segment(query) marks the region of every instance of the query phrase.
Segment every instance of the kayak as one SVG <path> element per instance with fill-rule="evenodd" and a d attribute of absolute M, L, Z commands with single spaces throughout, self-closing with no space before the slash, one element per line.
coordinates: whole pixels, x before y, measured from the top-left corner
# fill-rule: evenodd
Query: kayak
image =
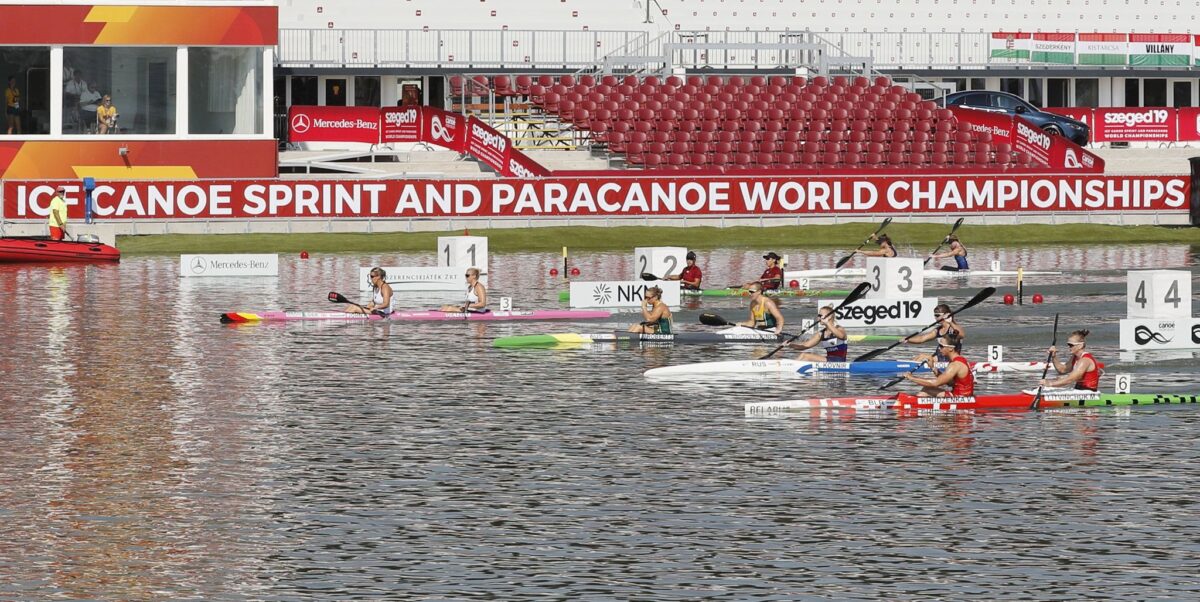
<path fill-rule="evenodd" d="M 824 268 L 825 269 L 789 270 L 785 273 L 785 280 L 804 278 L 814 279 L 827 278 L 843 278 L 848 280 L 865 278 L 866 272 L 865 268 L 844 268 L 840 269 Z M 970 277 L 1014 277 L 1019 273 L 1014 270 L 967 270 L 963 271 L 948 269 L 926 269 L 922 271 L 925 279 L 939 278 Z M 1062 271 L 1036 271 L 1026 270 L 1021 273 L 1025 276 L 1038 275 L 1061 275 Z"/>
<path fill-rule="evenodd" d="M 850 290 L 785 289 L 765 291 L 768 296 L 781 297 L 843 298 L 849 294 Z M 725 289 L 708 289 L 698 290 L 680 289 L 681 297 L 749 297 L 749 291 L 742 288 L 727 288 Z M 559 291 L 559 301 L 568 302 L 570 298 L 570 291 Z"/>
<path fill-rule="evenodd" d="M 894 408 L 903 411 L 1009 411 L 1032 409 L 1034 394 L 1023 392 L 1017 394 L 995 395 L 981 395 L 969 397 L 919 397 L 909 394 L 898 394 Z M 1078 408 L 1145 405 L 1172 405 L 1200 403 L 1200 395 L 1142 393 L 1138 394 L 1103 394 L 1084 391 L 1061 391 L 1050 393 L 1044 393 L 1039 404 L 1039 409 L 1058 408 Z"/>
<path fill-rule="evenodd" d="M 789 375 L 793 374 L 804 375 L 816 373 L 881 374 L 898 374 L 906 372 L 928 372 L 929 368 L 914 361 L 819 362 L 814 362 L 786 359 L 771 359 L 696 363 L 656 368 L 645 371 L 644 376 L 648 378 L 686 376 L 696 376 Z M 973 371 L 989 373 L 1006 372 L 1041 372 L 1045 366 L 1045 362 L 979 362 L 972 364 Z M 944 368 L 947 364 L 941 363 L 938 368 Z"/>
<path fill-rule="evenodd" d="M 599 319 L 611 317 L 611 312 L 600 310 L 546 310 L 524 311 L 497 311 L 482 313 L 445 312 L 433 310 L 394 312 L 385 318 L 374 314 L 369 315 L 332 311 L 317 311 L 313 312 L 295 311 L 237 312 L 222 313 L 219 320 L 223 323 L 239 323 L 269 321 L 311 321 L 315 320 L 336 321 L 366 321 L 377 320 L 416 321 L 503 321 L 572 320 Z"/>
<path fill-rule="evenodd" d="M 889 375 L 910 372 L 929 372 L 928 366 L 912 361 L 816 362 L 782 359 L 769 359 L 767 360 L 754 360 L 698 363 L 664 367 L 647 370 L 643 375 L 647 378 L 667 378 L 683 376 L 694 377 L 722 376 L 791 375 L 806 375 L 822 373 Z"/>
<path fill-rule="evenodd" d="M 120 251 L 114 247 L 96 242 L 65 241 L 54 241 L 44 237 L 2 237 L 0 241 L 0 263 L 34 263 L 120 261 Z"/>
<path fill-rule="evenodd" d="M 903 411 L 1015 411 L 1032 409 L 1033 394 L 1024 392 L 1019 394 L 997 395 L 985 395 L 970 397 L 925 398 L 905 393 L 885 397 L 878 396 L 796 399 L 745 403 L 745 413 L 749 415 L 796 411 L 834 409 L 860 411 L 894 410 Z M 1160 394 L 1149 393 L 1133 394 L 1104 394 L 1075 391 L 1058 391 L 1044 394 L 1038 409 L 1115 407 L 1119 406 L 1200 404 L 1200 395 Z"/>
<path fill-rule="evenodd" d="M 627 342 L 633 343 L 692 344 L 752 344 L 757 343 L 778 344 L 789 337 L 776 335 L 770 331 L 762 331 L 744 327 L 737 327 L 713 332 L 682 332 L 670 334 L 645 334 L 616 331 L 609 333 L 580 334 L 576 333 L 544 334 L 513 336 L 496 338 L 493 342 L 494 347 L 508 348 L 529 347 L 551 347 L 567 345 L 580 345 Z M 850 335 L 849 340 L 855 342 L 893 342 L 901 338 L 896 335 Z"/>

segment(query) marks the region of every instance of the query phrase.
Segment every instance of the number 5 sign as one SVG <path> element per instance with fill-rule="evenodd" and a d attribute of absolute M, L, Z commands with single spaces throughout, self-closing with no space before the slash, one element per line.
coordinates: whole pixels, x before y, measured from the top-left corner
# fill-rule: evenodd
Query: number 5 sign
<path fill-rule="evenodd" d="M 1192 304 L 1191 273 L 1187 271 L 1175 270 L 1128 271 L 1127 294 L 1127 318 L 1190 318 L 1192 313 Z"/>

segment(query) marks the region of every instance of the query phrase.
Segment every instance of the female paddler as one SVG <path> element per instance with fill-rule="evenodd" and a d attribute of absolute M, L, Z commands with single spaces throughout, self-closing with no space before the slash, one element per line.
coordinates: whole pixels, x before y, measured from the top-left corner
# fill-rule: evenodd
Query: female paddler
<path fill-rule="evenodd" d="M 652 286 L 647 288 L 641 305 L 643 321 L 630 327 L 629 332 L 645 334 L 672 334 L 672 318 L 670 309 L 662 300 L 662 291 L 660 287 Z"/>
<path fill-rule="evenodd" d="M 942 253 L 931 254 L 929 259 L 938 259 L 953 258 L 956 264 L 956 267 L 942 266 L 941 269 L 947 271 L 967 271 L 970 269 L 967 259 L 967 251 L 960 241 L 957 235 L 951 234 L 946 239 L 949 244 L 949 251 Z"/>
<path fill-rule="evenodd" d="M 950 358 L 947 367 L 943 370 L 938 370 L 934 355 L 921 355 L 916 360 L 928 364 L 933 372 L 933 378 L 916 377 L 911 372 L 906 374 L 904 378 L 921 386 L 922 390 L 917 395 L 921 397 L 968 397 L 974 395 L 974 376 L 969 362 L 956 350 L 961 347 L 961 342 L 955 333 L 951 332 L 937 338 L 938 351 L 936 355 Z"/>
<path fill-rule="evenodd" d="M 372 287 L 372 299 L 366 306 L 354 305 L 347 306 L 347 313 L 368 314 L 373 314 L 386 317 L 394 311 L 393 304 L 394 297 L 392 287 L 385 281 L 386 273 L 381 267 L 373 267 L 367 275 Z"/>
<path fill-rule="evenodd" d="M 879 245 L 879 249 L 874 251 L 856 251 L 857 254 L 873 257 L 886 257 L 890 258 L 897 257 L 897 252 L 890 238 L 887 234 L 879 234 L 878 236 L 872 235 L 872 239 L 876 240 Z"/>
<path fill-rule="evenodd" d="M 761 330 L 774 330 L 777 336 L 782 332 L 784 325 L 784 319 L 774 300 L 763 294 L 763 284 L 756 282 L 749 285 L 747 289 L 750 298 L 749 317 L 747 321 L 739 322 L 738 325 L 745 326 Z"/>
<path fill-rule="evenodd" d="M 1073 386 L 1074 390 L 1098 391 L 1100 377 L 1102 373 L 1103 364 L 1097 361 L 1086 349 L 1086 338 L 1091 331 L 1085 329 L 1072 332 L 1068 339 L 1067 344 L 1070 351 L 1070 362 L 1063 362 L 1058 359 L 1056 347 L 1050 347 L 1048 351 L 1052 359 L 1055 370 L 1064 376 L 1057 379 L 1039 381 L 1042 386 L 1055 388 Z"/>
<path fill-rule="evenodd" d="M 464 303 L 460 305 L 444 305 L 440 310 L 444 312 L 477 313 L 485 313 L 489 311 L 487 307 L 487 294 L 486 287 L 479 281 L 480 273 L 479 268 L 471 267 L 466 270 L 465 275 L 467 285 Z"/>
<path fill-rule="evenodd" d="M 795 358 L 801 361 L 826 362 L 846 362 L 848 350 L 847 334 L 844 328 L 836 323 L 836 317 L 832 307 L 826 306 L 818 310 L 818 318 L 821 328 L 803 343 L 790 345 L 794 349 L 803 350 L 820 347 L 825 351 L 824 355 L 812 353 L 801 353 Z"/>

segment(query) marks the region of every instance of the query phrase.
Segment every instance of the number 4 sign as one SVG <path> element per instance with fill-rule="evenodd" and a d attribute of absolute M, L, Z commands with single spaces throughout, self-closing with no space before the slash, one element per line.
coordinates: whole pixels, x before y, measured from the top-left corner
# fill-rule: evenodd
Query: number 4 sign
<path fill-rule="evenodd" d="M 1191 272 L 1175 270 L 1128 271 L 1127 294 L 1127 318 L 1190 318 L 1192 311 Z"/>

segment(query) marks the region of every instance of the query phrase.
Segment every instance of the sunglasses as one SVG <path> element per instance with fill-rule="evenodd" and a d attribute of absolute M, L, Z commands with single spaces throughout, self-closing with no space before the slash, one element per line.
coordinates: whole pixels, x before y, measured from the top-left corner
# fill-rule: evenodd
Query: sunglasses
<path fill-rule="evenodd" d="M 1066 344 L 1070 347 L 1079 346 L 1085 344 L 1082 342 L 1069 342 Z"/>

